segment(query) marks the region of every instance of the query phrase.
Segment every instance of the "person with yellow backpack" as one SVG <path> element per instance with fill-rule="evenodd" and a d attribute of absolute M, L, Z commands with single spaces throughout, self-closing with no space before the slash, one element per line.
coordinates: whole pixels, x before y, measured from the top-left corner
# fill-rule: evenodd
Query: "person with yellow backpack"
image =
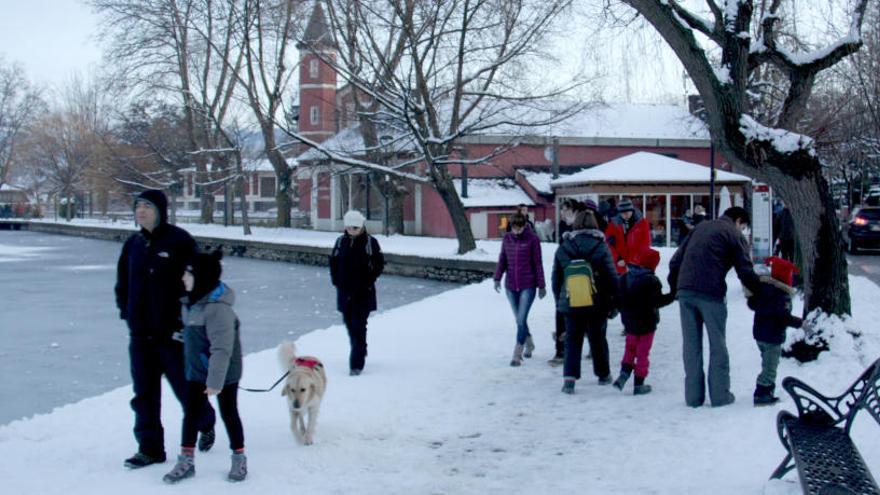
<path fill-rule="evenodd" d="M 600 385 L 607 385 L 611 383 L 608 345 L 605 333 L 605 320 L 616 313 L 618 279 L 611 253 L 605 242 L 605 235 L 599 228 L 592 211 L 577 211 L 571 224 L 572 230 L 564 234 L 562 241 L 555 254 L 552 275 L 552 287 L 558 311 L 565 316 L 565 344 L 563 374 L 564 381 L 562 393 L 573 394 L 575 382 L 581 377 L 581 364 L 580 360 L 585 334 L 592 354 L 593 371 Z"/>

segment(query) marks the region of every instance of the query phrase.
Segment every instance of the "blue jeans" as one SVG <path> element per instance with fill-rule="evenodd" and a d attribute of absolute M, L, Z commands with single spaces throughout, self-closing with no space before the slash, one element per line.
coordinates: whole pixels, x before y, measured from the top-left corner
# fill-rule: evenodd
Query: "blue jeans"
<path fill-rule="evenodd" d="M 516 291 L 506 289 L 507 296 L 515 316 L 517 327 L 517 334 L 516 343 L 522 345 L 530 335 L 527 320 L 530 309 L 536 295 L 536 289 L 535 287 Z"/>

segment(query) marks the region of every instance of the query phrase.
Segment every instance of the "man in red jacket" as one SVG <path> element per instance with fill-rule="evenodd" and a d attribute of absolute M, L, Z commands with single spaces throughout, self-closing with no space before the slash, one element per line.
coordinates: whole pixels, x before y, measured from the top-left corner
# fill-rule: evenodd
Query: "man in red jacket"
<path fill-rule="evenodd" d="M 605 233 L 618 274 L 626 273 L 626 264 L 634 262 L 637 254 L 651 247 L 651 235 L 650 226 L 640 212 L 636 210 L 631 201 L 624 199 L 617 205 L 618 215 L 611 219 Z"/>

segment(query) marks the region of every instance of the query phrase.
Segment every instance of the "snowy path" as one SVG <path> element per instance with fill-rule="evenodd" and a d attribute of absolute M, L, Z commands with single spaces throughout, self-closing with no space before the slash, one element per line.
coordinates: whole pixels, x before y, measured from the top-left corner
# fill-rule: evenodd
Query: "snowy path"
<path fill-rule="evenodd" d="M 561 370 L 548 367 L 553 310 L 549 297 L 536 303 L 529 321 L 539 349 L 520 369 L 507 366 L 514 341 L 513 318 L 503 296 L 493 292 L 490 282 L 460 288 L 376 316 L 370 320 L 370 351 L 364 376 L 347 377 L 347 338 L 341 325 L 315 331 L 297 340 L 301 351 L 324 359 L 330 380 L 313 447 L 297 446 L 288 430 L 283 399 L 277 394 L 243 394 L 241 403 L 251 475 L 241 486 L 223 480 L 228 464 L 224 433 L 219 433 L 215 451 L 197 456 L 197 476 L 170 489 L 160 482 L 170 463 L 137 471 L 124 470 L 121 460 L 133 451 L 128 387 L 58 409 L 54 413 L 0 427 L 0 448 L 5 452 L 0 474 L 6 494 L 174 493 L 250 493 L 417 494 L 536 493 L 644 494 L 648 493 L 795 494 L 800 490 L 792 476 L 781 482 L 765 481 L 784 454 L 773 429 L 777 410 L 793 406 L 786 397 L 779 407 L 755 409 L 749 401 L 760 360 L 750 331 L 751 319 L 737 281 L 730 279 L 728 338 L 732 363 L 732 385 L 738 401 L 729 407 L 691 409 L 684 407 L 677 304 L 664 309 L 652 356 L 651 395 L 637 398 L 609 387 L 599 387 L 587 371 L 574 396 L 560 394 Z M 856 317 L 847 325 L 867 332 L 858 345 L 842 327 L 833 340 L 833 351 L 802 367 L 784 359 L 779 375 L 796 375 L 828 393 L 843 390 L 880 351 L 880 335 L 874 325 L 880 318 L 880 288 L 860 276 L 851 279 Z M 272 350 L 247 356 L 243 386 L 263 386 L 281 374 Z M 880 475 L 880 430 L 873 421 L 859 420 L 853 432 L 871 470 Z M 167 447 L 173 453 L 181 414 L 173 401 L 164 409 Z M 614 369 L 623 349 L 618 320 L 608 330 Z"/>

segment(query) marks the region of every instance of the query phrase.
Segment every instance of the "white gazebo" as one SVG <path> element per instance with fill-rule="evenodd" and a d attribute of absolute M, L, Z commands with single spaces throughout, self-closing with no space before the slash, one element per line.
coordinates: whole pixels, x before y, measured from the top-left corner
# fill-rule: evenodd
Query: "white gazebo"
<path fill-rule="evenodd" d="M 640 210 L 651 225 L 654 246 L 677 246 L 681 227 L 681 218 L 699 204 L 709 211 L 709 199 L 710 169 L 705 166 L 654 153 L 637 152 L 552 181 L 550 185 L 558 203 L 563 197 L 590 198 L 599 201 L 617 201 L 628 198 Z M 746 176 L 715 169 L 715 203 L 716 209 L 724 199 L 728 204 L 743 205 L 743 199 L 750 189 L 752 179 Z M 722 198 L 721 191 L 725 186 L 729 192 L 727 198 Z"/>

